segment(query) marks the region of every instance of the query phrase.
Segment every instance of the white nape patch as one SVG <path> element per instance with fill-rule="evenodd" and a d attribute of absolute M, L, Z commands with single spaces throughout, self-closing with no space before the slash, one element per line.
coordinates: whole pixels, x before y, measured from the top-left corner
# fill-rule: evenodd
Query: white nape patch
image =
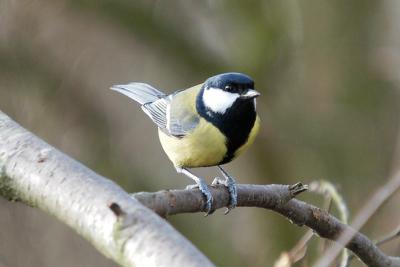
<path fill-rule="evenodd" d="M 206 107 L 216 113 L 225 114 L 226 110 L 230 108 L 239 97 L 240 95 L 236 93 L 232 93 L 221 90 L 223 89 L 215 88 L 209 88 L 204 90 L 203 97 L 203 101 Z"/>

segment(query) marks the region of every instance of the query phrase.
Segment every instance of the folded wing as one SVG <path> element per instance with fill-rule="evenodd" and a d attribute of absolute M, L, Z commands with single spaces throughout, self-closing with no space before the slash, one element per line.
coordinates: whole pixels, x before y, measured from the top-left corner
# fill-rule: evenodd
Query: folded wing
<path fill-rule="evenodd" d="M 111 89 L 125 95 L 141 104 L 142 109 L 162 131 L 170 135 L 178 137 L 182 137 L 195 128 L 199 121 L 199 116 L 193 112 L 193 108 L 190 108 L 190 105 L 194 105 L 191 95 L 189 95 L 188 101 L 183 101 L 185 97 L 186 91 L 180 91 L 168 96 L 148 84 L 136 82 L 124 85 L 115 85 L 111 87 Z"/>

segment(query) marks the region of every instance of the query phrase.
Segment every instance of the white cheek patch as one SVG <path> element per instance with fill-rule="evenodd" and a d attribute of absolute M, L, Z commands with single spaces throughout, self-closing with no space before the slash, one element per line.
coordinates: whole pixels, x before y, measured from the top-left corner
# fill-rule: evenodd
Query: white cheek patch
<path fill-rule="evenodd" d="M 203 99 L 205 106 L 211 110 L 216 113 L 225 114 L 226 110 L 230 108 L 239 97 L 240 95 L 236 93 L 230 93 L 218 88 L 210 88 L 204 90 Z"/>

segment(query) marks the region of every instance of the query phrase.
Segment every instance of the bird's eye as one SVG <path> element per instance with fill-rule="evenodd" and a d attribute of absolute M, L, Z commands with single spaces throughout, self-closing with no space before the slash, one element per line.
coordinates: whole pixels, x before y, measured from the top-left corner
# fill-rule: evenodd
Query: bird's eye
<path fill-rule="evenodd" d="M 226 85 L 224 89 L 226 91 L 231 91 L 232 87 L 230 85 Z"/>

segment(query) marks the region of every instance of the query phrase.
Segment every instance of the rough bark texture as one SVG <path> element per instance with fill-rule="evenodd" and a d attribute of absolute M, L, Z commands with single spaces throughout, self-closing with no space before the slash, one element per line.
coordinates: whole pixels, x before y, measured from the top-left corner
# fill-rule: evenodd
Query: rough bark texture
<path fill-rule="evenodd" d="M 24 129 L 0 111 L 0 195 L 12 200 L 18 200 L 32 206 L 37 207 L 53 215 L 74 229 L 88 240 L 101 252 L 123 266 L 212 266 L 214 265 L 188 241 L 165 221 L 131 197 L 113 182 L 95 173 L 81 164 L 58 151 L 29 132 Z M 117 203 L 126 216 L 117 216 L 109 207 L 111 203 Z"/>
<path fill-rule="evenodd" d="M 238 207 L 258 207 L 272 210 L 277 212 L 289 219 L 292 222 L 300 226 L 305 225 L 314 230 L 319 236 L 332 240 L 337 239 L 342 232 L 346 230 L 354 232 L 354 238 L 345 246 L 356 254 L 363 262 L 369 266 L 380 267 L 388 267 L 399 266 L 399 259 L 390 257 L 386 255 L 369 239 L 364 235 L 355 231 L 347 225 L 342 223 L 336 218 L 325 211 L 319 208 L 296 199 L 291 199 L 296 191 L 291 190 L 289 185 L 238 185 Z M 204 204 L 204 200 L 201 193 L 197 190 L 171 190 L 152 193 L 143 192 L 132 194 L 136 199 L 162 216 L 188 212 L 196 212 L 203 211 Z M 229 195 L 226 189 L 221 186 L 210 188 L 214 199 L 213 208 L 217 209 L 228 205 L 229 201 Z"/>

